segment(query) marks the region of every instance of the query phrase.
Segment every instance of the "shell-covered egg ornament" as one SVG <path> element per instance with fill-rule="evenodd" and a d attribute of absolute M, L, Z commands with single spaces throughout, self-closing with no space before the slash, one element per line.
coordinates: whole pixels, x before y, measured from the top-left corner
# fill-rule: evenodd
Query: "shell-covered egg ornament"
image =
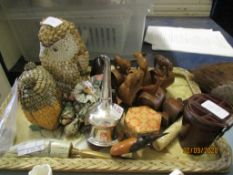
<path fill-rule="evenodd" d="M 53 76 L 62 92 L 69 93 L 71 92 L 77 83 L 87 78 L 89 74 L 89 54 L 83 41 L 82 40 L 78 31 L 75 27 L 74 23 L 68 21 L 60 18 L 49 17 L 41 21 L 41 25 L 38 36 L 40 41 L 41 50 L 40 51 L 40 59 L 42 66 L 50 72 Z"/>
<path fill-rule="evenodd" d="M 41 66 L 37 66 L 31 62 L 25 66 L 24 71 L 19 78 L 19 84 L 18 88 L 19 100 L 21 104 L 24 113 L 26 117 L 30 122 L 39 126 L 43 128 L 49 129 L 51 130 L 56 129 L 59 123 L 59 117 L 61 110 L 61 96 L 58 88 L 55 81 L 49 72 Z"/>

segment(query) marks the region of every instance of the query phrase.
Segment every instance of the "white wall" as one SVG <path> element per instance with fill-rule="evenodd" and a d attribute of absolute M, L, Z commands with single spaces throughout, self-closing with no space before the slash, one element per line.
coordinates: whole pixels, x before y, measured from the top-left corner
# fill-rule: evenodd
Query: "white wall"
<path fill-rule="evenodd" d="M 17 44 L 14 36 L 11 30 L 10 29 L 8 22 L 6 21 L 1 12 L 1 8 L 0 10 L 0 52 L 1 52 L 5 63 L 8 70 L 12 68 L 18 60 L 21 55 L 20 49 L 19 48 Z"/>
<path fill-rule="evenodd" d="M 212 4 L 212 0 L 154 0 L 154 4 L 149 14 L 151 16 L 193 16 L 208 17 L 210 14 L 210 12 Z"/>
<path fill-rule="evenodd" d="M 3 70 L 2 66 L 0 64 L 0 105 L 1 105 L 5 98 L 6 98 L 10 91 L 10 87 L 11 88 L 7 78 L 4 71 Z"/>

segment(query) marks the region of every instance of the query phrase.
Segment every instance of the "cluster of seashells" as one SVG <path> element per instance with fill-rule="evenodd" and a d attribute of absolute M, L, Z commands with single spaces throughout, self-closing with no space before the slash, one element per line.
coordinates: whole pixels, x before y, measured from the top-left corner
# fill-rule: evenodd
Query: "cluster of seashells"
<path fill-rule="evenodd" d="M 87 123 L 86 118 L 87 115 L 90 108 L 99 100 L 100 94 L 100 89 L 98 85 L 100 83 L 93 76 L 92 79 L 88 81 L 84 81 L 80 83 L 77 84 L 74 89 L 71 93 L 69 101 L 64 101 L 63 104 L 63 109 L 60 116 L 60 121 L 59 121 L 62 126 L 64 126 L 64 132 L 66 136 L 70 136 L 75 135 L 81 127 Z"/>

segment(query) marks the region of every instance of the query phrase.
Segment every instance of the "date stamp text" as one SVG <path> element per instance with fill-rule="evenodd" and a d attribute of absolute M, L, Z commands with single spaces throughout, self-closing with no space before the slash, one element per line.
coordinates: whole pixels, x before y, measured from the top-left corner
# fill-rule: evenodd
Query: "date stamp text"
<path fill-rule="evenodd" d="M 218 151 L 218 147 L 212 146 L 208 147 L 184 147 L 183 149 L 183 153 L 190 154 L 217 154 L 219 150 Z"/>

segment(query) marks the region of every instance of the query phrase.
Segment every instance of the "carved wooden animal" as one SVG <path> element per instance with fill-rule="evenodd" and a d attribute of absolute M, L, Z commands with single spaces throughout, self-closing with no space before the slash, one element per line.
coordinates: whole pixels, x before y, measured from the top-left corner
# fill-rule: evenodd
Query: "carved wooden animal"
<path fill-rule="evenodd" d="M 125 80 L 120 86 L 118 89 L 118 95 L 121 100 L 126 104 L 130 106 L 131 106 L 133 102 L 135 99 L 137 92 L 141 89 L 143 81 L 144 72 L 142 70 L 138 69 L 135 69 L 130 71 Z"/>

